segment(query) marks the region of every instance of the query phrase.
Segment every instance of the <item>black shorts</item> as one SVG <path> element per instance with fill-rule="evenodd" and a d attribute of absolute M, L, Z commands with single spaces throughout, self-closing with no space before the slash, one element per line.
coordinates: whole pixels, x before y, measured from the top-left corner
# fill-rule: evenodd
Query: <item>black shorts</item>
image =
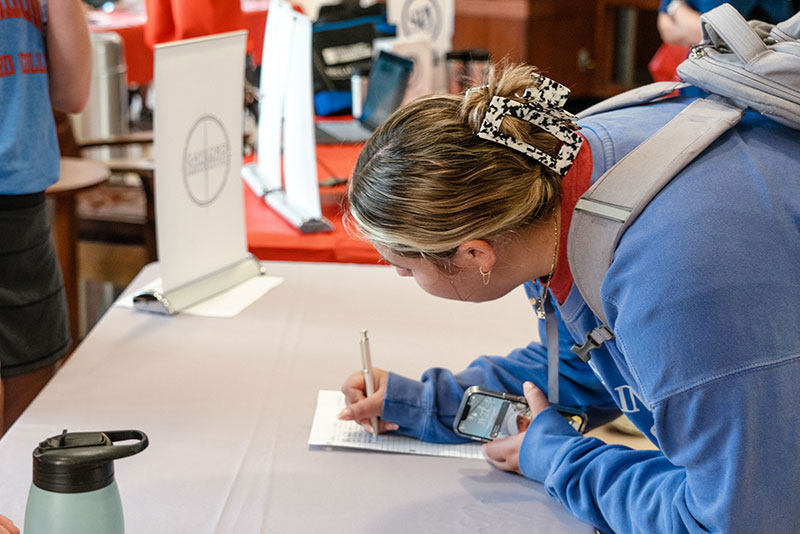
<path fill-rule="evenodd" d="M 70 342 L 67 308 L 62 274 L 50 232 L 44 193 L 16 196 L 0 195 L 0 371 L 3 377 L 16 376 L 42 368 L 60 359 L 68 350 Z"/>

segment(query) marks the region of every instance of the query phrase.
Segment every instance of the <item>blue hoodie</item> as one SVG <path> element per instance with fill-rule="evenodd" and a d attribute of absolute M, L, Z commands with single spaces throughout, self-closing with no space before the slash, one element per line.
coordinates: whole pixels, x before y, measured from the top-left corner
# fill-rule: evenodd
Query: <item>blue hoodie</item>
<path fill-rule="evenodd" d="M 674 179 L 651 202 L 623 236 L 602 287 L 604 310 L 616 338 L 593 352 L 587 365 L 568 350 L 599 323 L 574 285 L 558 310 L 561 353 L 560 402 L 585 409 L 594 427 L 623 411 L 660 450 L 640 452 L 579 435 L 551 407 L 538 415 L 529 428 L 520 451 L 520 467 L 525 476 L 538 481 L 573 514 L 604 532 L 635 533 L 697 532 L 792 533 L 800 531 L 800 426 L 796 421 L 800 397 L 800 133 L 748 112 L 741 124 L 718 139 Z M 520 394 L 522 382 L 529 379 L 545 392 L 547 387 L 544 321 L 540 323 L 541 342 L 535 342 L 504 357 L 481 357 L 459 374 L 432 368 L 418 382 L 390 373 L 382 418 L 400 424 L 400 432 L 430 441 L 461 441 L 452 431 L 452 421 L 464 389 L 474 384 Z M 592 181 L 686 106 L 687 100 L 677 100 L 613 111 L 579 122 L 594 157 Z"/>

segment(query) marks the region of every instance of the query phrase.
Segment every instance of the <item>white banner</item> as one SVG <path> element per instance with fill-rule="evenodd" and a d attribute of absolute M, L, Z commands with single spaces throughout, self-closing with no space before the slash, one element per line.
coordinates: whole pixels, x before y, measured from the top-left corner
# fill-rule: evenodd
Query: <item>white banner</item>
<path fill-rule="evenodd" d="M 241 181 L 243 92 L 246 38 L 247 32 L 241 31 L 157 45 L 155 49 L 154 79 L 157 108 L 154 119 L 155 191 L 158 252 L 164 291 L 172 290 L 242 260 L 247 254 L 242 185 Z"/>

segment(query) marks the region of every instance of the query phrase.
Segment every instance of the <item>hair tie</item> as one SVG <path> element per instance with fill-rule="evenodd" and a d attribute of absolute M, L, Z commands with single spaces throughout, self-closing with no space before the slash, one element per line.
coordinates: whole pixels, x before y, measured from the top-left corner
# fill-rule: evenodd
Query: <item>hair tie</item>
<path fill-rule="evenodd" d="M 474 91 L 475 90 L 488 89 L 488 84 L 483 84 L 485 85 L 476 86 L 468 88 L 465 93 L 465 97 L 469 97 L 470 92 Z"/>

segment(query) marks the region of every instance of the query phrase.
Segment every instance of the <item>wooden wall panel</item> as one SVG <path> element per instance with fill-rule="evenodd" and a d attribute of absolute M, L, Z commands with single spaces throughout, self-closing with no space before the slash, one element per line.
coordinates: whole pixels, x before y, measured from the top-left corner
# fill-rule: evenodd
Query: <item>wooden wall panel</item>
<path fill-rule="evenodd" d="M 591 88 L 591 51 L 594 41 L 593 27 L 595 18 L 594 1 L 582 0 L 456 0 L 455 30 L 453 44 L 454 49 L 480 47 L 488 49 L 494 58 L 507 57 L 513 61 L 530 63 L 541 69 L 543 73 L 572 88 L 573 96 L 587 94 Z"/>
<path fill-rule="evenodd" d="M 633 85 L 648 82 L 647 63 L 661 41 L 654 21 L 659 0 L 455 0 L 455 29 L 453 43 L 453 49 L 480 47 L 488 49 L 495 59 L 507 57 L 516 62 L 526 62 L 537 66 L 546 75 L 571 88 L 573 98 L 592 98 L 609 96 Z M 619 14 L 623 10 L 635 12 L 635 35 L 623 33 L 617 23 Z M 628 57 L 632 62 L 631 67 L 635 75 L 628 81 L 620 81 L 614 72 L 620 69 L 614 64 L 621 57 Z M 619 46 L 626 47 L 630 54 L 619 54 Z"/>
<path fill-rule="evenodd" d="M 489 50 L 494 59 L 508 58 L 516 62 L 526 62 L 528 57 L 528 0 L 456 0 L 456 13 L 454 26 L 453 49 L 482 48 Z"/>

